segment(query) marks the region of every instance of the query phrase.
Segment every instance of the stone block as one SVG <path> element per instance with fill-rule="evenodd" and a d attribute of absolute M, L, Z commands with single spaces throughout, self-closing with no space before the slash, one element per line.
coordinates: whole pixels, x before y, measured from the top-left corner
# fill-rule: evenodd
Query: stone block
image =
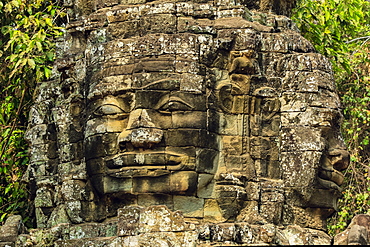
<path fill-rule="evenodd" d="M 184 58 L 179 58 L 175 61 L 174 66 L 175 64 L 175 71 L 178 73 L 189 73 L 193 74 L 202 75 L 204 74 L 204 69 L 200 63 L 198 62 L 200 61 L 194 61 L 194 59 L 189 59 L 182 57 Z"/>
<path fill-rule="evenodd" d="M 166 57 L 167 56 L 162 56 L 159 58 L 151 60 L 147 59 L 138 60 L 133 69 L 134 74 L 135 73 L 150 72 L 175 72 L 176 61 L 174 61 L 174 58 L 170 56 Z"/>
<path fill-rule="evenodd" d="M 153 192 L 160 193 L 169 193 L 172 189 L 170 186 L 170 176 L 166 175 L 162 176 L 156 177 L 138 177 L 134 179 L 133 180 L 133 184 L 132 191 L 135 193 L 155 193 Z"/>
<path fill-rule="evenodd" d="M 177 210 L 181 211 L 185 217 L 203 217 L 204 215 L 203 208 L 204 210 L 204 199 L 195 197 L 187 196 L 180 196 L 174 195 L 173 199 L 174 201 L 174 209 Z"/>
<path fill-rule="evenodd" d="M 83 162 L 75 161 L 77 162 L 72 162 L 62 163 L 58 165 L 58 175 L 64 178 L 64 180 L 75 179 L 83 180 L 87 179 L 86 168 L 86 164 Z M 98 173 L 99 173 L 98 167 L 94 166 L 96 167 L 96 170 L 91 174 Z M 91 161 L 88 162 L 91 163 Z"/>
<path fill-rule="evenodd" d="M 261 34 L 252 29 L 243 29 L 241 30 L 237 30 L 236 32 L 235 45 L 234 49 L 238 51 L 245 50 L 256 50 L 257 45 L 259 45 L 261 41 Z"/>
<path fill-rule="evenodd" d="M 57 151 L 58 152 L 58 156 L 61 161 L 64 162 L 76 161 L 81 160 L 84 154 L 83 142 L 81 140 L 80 142 L 74 143 L 63 143 L 63 144 L 59 142 L 58 149 L 58 151 L 54 150 L 48 150 L 48 154 L 52 153 L 56 156 Z M 56 142 L 55 144 L 54 142 L 53 147 L 48 146 L 51 148 L 56 148 Z M 108 150 L 109 146 L 105 149 Z"/>
<path fill-rule="evenodd" d="M 69 201 L 65 202 L 65 206 L 66 212 L 68 216 L 70 221 L 75 224 L 78 224 L 83 222 L 82 213 L 82 205 L 81 201 L 80 201 L 74 200 L 76 201 Z"/>
<path fill-rule="evenodd" d="M 214 192 L 214 188 L 215 184 L 214 175 L 210 174 L 199 174 L 198 177 L 197 197 L 202 198 L 215 198 Z"/>
<path fill-rule="evenodd" d="M 324 86 L 322 82 L 320 81 L 326 81 L 330 86 L 332 78 L 330 76 L 330 80 L 328 77 L 329 74 L 326 74 L 322 72 L 312 72 L 292 71 L 288 71 L 283 81 L 283 87 L 284 91 L 289 92 L 318 92 L 319 90 L 319 86 Z"/>
<path fill-rule="evenodd" d="M 230 220 L 236 218 L 243 205 L 246 198 L 246 193 L 245 188 L 241 186 L 231 185 L 218 185 L 216 188 L 216 193 L 217 203 L 218 203 L 222 213 L 223 217 Z"/>
<path fill-rule="evenodd" d="M 138 244 L 135 246 L 146 246 L 151 247 L 160 246 L 164 244 L 166 245 L 173 246 L 181 246 L 182 244 L 183 239 L 177 235 L 180 235 L 173 232 L 154 232 L 152 233 L 148 233 L 140 235 L 139 238 Z M 129 244 L 131 245 L 127 245 L 127 247 L 133 245 Z"/>
<path fill-rule="evenodd" d="M 257 201 L 260 199 L 260 183 L 254 182 L 248 182 L 246 186 L 246 193 L 247 199 L 248 201 L 252 200 Z"/>
<path fill-rule="evenodd" d="M 316 176 L 319 162 L 322 154 L 321 152 L 309 151 L 304 152 L 281 152 L 281 162 L 280 164 L 282 168 L 282 179 L 284 180 L 285 186 L 292 187 L 310 187 L 312 186 Z"/>
<path fill-rule="evenodd" d="M 270 52 L 275 52 L 286 53 L 288 52 L 289 44 L 288 38 L 285 34 L 277 33 L 262 33 L 261 42 L 262 48 L 261 46 L 261 51 Z"/>
<path fill-rule="evenodd" d="M 139 223 L 139 229 L 138 227 L 140 233 L 157 232 L 167 232 L 171 231 L 174 232 L 183 231 L 185 228 L 185 223 L 182 214 L 178 212 L 170 212 L 166 206 L 151 206 L 144 209 L 140 212 Z"/>
<path fill-rule="evenodd" d="M 100 174 L 98 174 L 92 176 L 92 181 L 94 181 L 95 182 L 91 185 L 100 193 L 110 193 L 121 192 L 125 192 L 129 193 L 132 192 L 133 186 L 133 182 L 132 178 L 124 178 L 126 179 L 119 178 L 115 178 L 113 177 Z"/>
<path fill-rule="evenodd" d="M 243 222 L 241 223 L 236 223 L 235 226 L 235 234 L 234 241 L 241 244 L 250 244 L 254 243 L 255 239 L 252 228 L 248 223 Z"/>
<path fill-rule="evenodd" d="M 366 227 L 358 225 L 354 225 L 349 229 L 348 238 L 348 244 L 351 245 L 366 245 L 369 243 L 368 238 L 369 233 Z"/>
<path fill-rule="evenodd" d="M 334 206 L 336 209 L 337 205 L 337 199 L 341 197 L 341 193 L 340 192 L 336 190 L 320 189 L 316 189 L 314 195 L 312 196 L 307 204 L 312 207 L 325 208 L 331 208 Z"/>
<path fill-rule="evenodd" d="M 243 222 L 253 224 L 263 224 L 267 222 L 260 216 L 259 211 L 259 202 L 257 201 L 247 201 L 244 203 L 244 207 L 240 212 L 237 217 L 237 221 L 239 222 Z"/>
<path fill-rule="evenodd" d="M 176 31 L 176 24 L 177 19 L 175 15 L 171 14 L 153 14 L 149 15 L 146 15 L 141 17 L 138 25 L 138 29 L 135 30 L 140 33 L 142 35 L 144 35 L 150 32 L 151 33 L 175 33 Z"/>
<path fill-rule="evenodd" d="M 242 138 L 241 136 L 228 136 L 224 135 L 223 137 L 222 135 L 223 152 L 225 152 L 225 155 L 241 155 L 243 151 L 243 147 Z"/>
<path fill-rule="evenodd" d="M 165 107 L 166 107 L 169 100 L 168 93 L 168 91 L 148 90 L 140 90 L 135 93 L 135 104 L 134 102 L 135 109 L 156 109 L 161 110 Z"/>
<path fill-rule="evenodd" d="M 5 223 L 0 229 L 0 242 L 15 242 L 17 238 L 19 233 L 21 233 L 23 225 L 22 224 L 22 217 L 19 215 L 13 215 L 9 216 L 5 222 Z"/>
<path fill-rule="evenodd" d="M 47 141 L 48 131 L 47 133 L 48 125 L 46 124 L 39 124 L 37 125 L 36 125 L 31 128 L 27 129 L 26 133 L 25 134 L 25 138 L 31 141 L 33 145 L 43 144 Z"/>
<path fill-rule="evenodd" d="M 84 182 L 80 180 L 67 180 L 62 183 L 61 192 L 62 190 L 63 199 L 67 201 L 75 201 L 82 200 L 86 198 L 85 189 L 86 185 L 85 182 Z"/>
<path fill-rule="evenodd" d="M 210 241 L 218 242 L 233 241 L 236 232 L 235 231 L 235 227 L 234 223 L 222 223 L 224 224 L 220 224 L 210 225 Z"/>
<path fill-rule="evenodd" d="M 175 73 L 165 72 L 154 72 L 150 73 L 146 72 L 141 72 L 143 73 L 135 73 L 131 76 L 129 77 L 132 82 L 132 86 L 136 88 L 140 88 L 146 90 L 161 90 L 178 91 L 180 88 L 180 84 L 182 81 L 182 75 L 179 75 Z"/>
<path fill-rule="evenodd" d="M 208 222 L 222 222 L 226 221 L 226 218 L 223 217 L 222 211 L 216 199 L 205 199 L 204 208 L 204 219 Z"/>
<path fill-rule="evenodd" d="M 87 151 L 85 151 L 85 156 L 87 160 L 94 158 L 103 157 L 107 154 L 105 154 L 105 149 L 103 145 L 96 145 L 99 143 L 103 143 L 103 136 L 101 135 L 94 135 L 96 136 L 92 136 L 85 139 L 85 150 L 89 150 Z"/>
<path fill-rule="evenodd" d="M 207 113 L 208 118 L 207 125 L 207 130 L 211 132 L 218 133 L 220 133 L 220 116 L 218 112 L 212 110 L 208 110 Z"/>
<path fill-rule="evenodd" d="M 169 182 L 169 189 L 171 193 L 175 194 L 190 195 L 194 195 L 196 192 L 197 188 L 198 176 L 196 172 L 192 171 L 176 171 L 178 172 L 174 172 L 170 175 Z M 159 188 L 155 188 L 156 191 Z"/>
<path fill-rule="evenodd" d="M 138 205 L 140 205 L 146 207 L 154 205 L 166 205 L 169 210 L 173 210 L 174 207 L 173 202 L 173 197 L 172 195 L 162 194 L 139 194 L 138 197 Z"/>
<path fill-rule="evenodd" d="M 138 234 L 139 232 L 139 227 L 140 215 L 143 209 L 142 207 L 136 206 L 129 206 L 122 208 L 118 209 L 117 214 L 118 214 L 117 235 L 120 236 L 133 236 Z"/>
<path fill-rule="evenodd" d="M 273 160 L 272 161 L 273 157 L 270 157 L 271 160 L 266 161 L 267 163 L 267 177 L 273 179 L 281 179 L 282 177 L 282 171 L 281 167 L 280 162 L 279 160 Z"/>
<path fill-rule="evenodd" d="M 258 227 L 258 234 L 259 240 L 265 243 L 272 243 L 276 235 L 276 231 L 277 227 L 275 225 L 271 224 L 265 224 Z"/>
<path fill-rule="evenodd" d="M 208 173 L 213 174 L 216 172 L 217 166 L 219 160 L 218 153 L 216 150 L 212 149 L 205 149 L 197 148 L 196 151 L 196 171 L 202 173 Z"/>
<path fill-rule="evenodd" d="M 68 229 L 69 239 L 74 239 L 93 238 L 100 237 L 100 231 L 102 226 L 96 223 L 85 223 L 85 224 L 70 226 Z"/>
<path fill-rule="evenodd" d="M 274 115 L 272 118 L 266 121 L 267 120 L 262 119 L 261 134 L 262 136 L 269 137 L 274 137 L 279 136 L 280 132 L 281 124 L 281 119 L 280 115 Z M 277 137 L 276 139 L 278 139 Z"/>
<path fill-rule="evenodd" d="M 182 147 L 187 146 L 191 146 L 217 149 L 218 147 L 217 136 L 213 133 L 209 132 L 205 130 L 189 129 L 171 129 L 164 133 L 165 139 L 168 146 Z"/>
<path fill-rule="evenodd" d="M 48 227 L 49 228 L 62 223 L 71 223 L 71 221 L 66 211 L 66 205 L 62 204 L 60 204 L 52 210 L 52 211 L 49 218 L 47 219 L 47 223 L 46 227 Z M 38 227 L 42 227 L 40 226 L 38 225 Z"/>
<path fill-rule="evenodd" d="M 48 153 L 49 144 L 42 144 L 38 145 L 34 145 L 31 147 L 30 148 L 30 159 L 34 162 L 40 162 L 47 161 L 48 159 L 47 155 Z"/>
<path fill-rule="evenodd" d="M 243 169 L 245 166 L 243 157 L 242 157 L 238 155 L 229 155 L 224 158 L 224 159 L 227 171 L 229 172 L 244 173 L 244 171 Z"/>
<path fill-rule="evenodd" d="M 282 207 L 283 203 L 281 202 L 264 202 L 260 207 L 259 214 L 268 222 L 277 225 L 281 222 L 282 212 Z"/>
<path fill-rule="evenodd" d="M 52 210 L 49 208 L 41 208 L 37 207 L 35 208 L 36 224 L 38 228 L 46 228 L 47 226 L 47 222 L 49 217 Z"/>
<path fill-rule="evenodd" d="M 236 115 L 226 114 L 220 114 L 220 118 L 219 123 L 220 123 L 219 130 L 220 134 L 229 135 L 237 135 L 242 136 L 243 134 L 243 128 L 244 120 L 242 115 L 240 114 Z"/>
<path fill-rule="evenodd" d="M 53 197 L 51 191 L 47 188 L 40 187 L 36 192 L 36 196 L 34 200 L 34 203 L 35 207 L 40 207 L 38 208 L 45 207 L 53 207 L 54 203 L 53 202 Z"/>
<path fill-rule="evenodd" d="M 205 92 L 206 88 L 205 78 L 202 76 L 194 74 L 188 73 L 183 73 L 182 76 L 180 86 L 180 90 L 182 91 L 199 93 L 201 92 Z"/>
<path fill-rule="evenodd" d="M 320 70 L 325 72 L 329 72 L 331 70 L 331 66 L 330 63 L 327 58 L 326 59 L 323 55 L 316 53 L 310 53 L 303 55 L 301 54 L 287 55 L 285 59 L 279 61 L 277 68 L 278 71 L 307 71 Z"/>
<path fill-rule="evenodd" d="M 333 243 L 333 245 L 348 245 L 348 237 L 349 231 L 347 228 L 346 230 L 334 236 Z"/>
<path fill-rule="evenodd" d="M 104 158 L 99 158 L 95 159 L 91 159 L 87 161 L 87 166 L 86 164 L 87 171 L 91 177 L 92 176 L 98 174 L 103 174 L 105 171 L 105 161 L 102 159 Z M 61 174 L 62 175 L 67 174 L 69 173 L 71 168 L 71 164 L 69 163 L 60 165 L 61 169 L 62 169 Z"/>
<path fill-rule="evenodd" d="M 80 214 L 84 221 L 87 222 L 96 221 L 94 222 L 99 222 L 106 217 L 107 213 L 107 207 L 104 205 L 98 204 L 97 201 L 81 201 L 82 209 L 81 214 Z M 115 230 L 113 235 L 115 236 L 117 231 Z M 107 229 L 103 231 L 108 231 L 113 232 L 108 229 Z M 112 234 L 108 234 L 105 236 L 112 236 Z"/>
<path fill-rule="evenodd" d="M 206 129 L 207 121 L 207 113 L 203 111 L 177 111 L 172 113 L 172 123 L 173 123 L 172 127 L 175 128 L 182 128 L 201 129 Z"/>

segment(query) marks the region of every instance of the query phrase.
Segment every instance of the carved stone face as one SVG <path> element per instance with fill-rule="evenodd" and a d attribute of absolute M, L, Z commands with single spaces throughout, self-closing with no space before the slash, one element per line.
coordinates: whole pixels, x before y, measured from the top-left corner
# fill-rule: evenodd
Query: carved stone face
<path fill-rule="evenodd" d="M 99 88 L 103 83 L 93 85 L 91 89 L 85 135 L 87 164 L 95 187 L 100 194 L 119 193 L 130 193 L 134 194 L 149 193 L 196 195 L 198 187 L 198 174 L 214 174 L 216 168 L 215 159 L 217 155 L 218 143 L 216 135 L 210 128 L 209 111 L 207 105 L 208 100 L 205 92 L 180 90 L 184 83 L 180 74 L 162 75 L 168 77 L 155 80 L 156 73 L 139 73 L 132 76 L 127 76 L 126 80 L 137 81 L 136 85 L 128 85 L 123 91 L 119 91 L 106 93 Z M 101 93 L 96 100 L 94 96 L 95 89 Z"/>

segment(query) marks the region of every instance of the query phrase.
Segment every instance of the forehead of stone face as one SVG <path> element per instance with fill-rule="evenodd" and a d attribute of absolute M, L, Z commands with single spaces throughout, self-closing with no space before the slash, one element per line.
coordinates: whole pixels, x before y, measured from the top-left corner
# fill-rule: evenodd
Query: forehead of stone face
<path fill-rule="evenodd" d="M 204 94 L 206 89 L 205 79 L 204 76 L 187 73 L 180 74 L 169 72 L 146 72 L 144 73 L 135 73 L 132 75 L 109 75 L 101 79 L 94 82 L 90 82 L 88 96 L 89 101 L 104 97 L 108 95 L 119 95 L 126 94 L 126 92 L 136 92 L 139 97 L 151 97 L 151 95 L 146 93 L 150 92 L 154 95 L 159 93 L 178 92 L 198 94 Z"/>
<path fill-rule="evenodd" d="M 88 76 L 89 89 L 88 98 L 92 98 L 98 95 L 113 94 L 118 91 L 132 89 L 155 90 L 175 90 L 196 92 L 200 93 L 205 91 L 204 75 L 206 69 L 201 60 L 200 43 L 205 42 L 206 38 L 199 42 L 199 35 L 189 34 L 185 34 L 180 35 L 158 34 L 149 34 L 144 37 L 138 37 L 127 39 L 114 39 L 104 44 L 103 50 L 105 57 L 104 63 L 98 65 L 94 65 L 89 69 Z"/>

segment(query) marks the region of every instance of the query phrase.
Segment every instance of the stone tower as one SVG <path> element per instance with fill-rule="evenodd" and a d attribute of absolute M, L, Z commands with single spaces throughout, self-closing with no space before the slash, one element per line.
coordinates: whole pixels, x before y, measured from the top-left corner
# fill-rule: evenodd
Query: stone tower
<path fill-rule="evenodd" d="M 85 1 L 64 2 L 69 11 L 69 22 L 65 28 L 65 35 L 58 43 L 58 56 L 51 80 L 38 84 L 27 135 L 31 143 L 31 162 L 27 175 L 31 185 L 37 226 L 47 230 L 37 230 L 18 238 L 19 245 L 36 244 L 36 234 L 47 234 L 50 243 L 56 246 L 241 246 L 264 244 L 330 244 L 331 239 L 325 232 L 326 219 L 335 211 L 343 178 L 341 171 L 348 166 L 349 158 L 340 133 L 341 110 L 329 61 L 315 50 L 300 34 L 288 16 L 295 1 L 241 1 L 235 0 L 157 1 L 135 0 Z"/>

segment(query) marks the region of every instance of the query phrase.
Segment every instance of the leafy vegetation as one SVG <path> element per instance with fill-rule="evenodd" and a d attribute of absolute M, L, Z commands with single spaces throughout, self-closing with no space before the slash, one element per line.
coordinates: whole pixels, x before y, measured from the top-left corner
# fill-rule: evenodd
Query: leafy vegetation
<path fill-rule="evenodd" d="M 51 62 L 53 61 L 55 44 L 52 40 L 61 34 L 54 21 L 60 12 L 54 3 L 48 0 L 0 0 L 0 20 L 1 24 L 0 41 L 0 156 L 0 222 L 3 222 L 8 214 L 21 214 L 26 221 L 29 215 L 27 199 L 28 195 L 26 185 L 20 182 L 28 163 L 27 145 L 24 139 L 24 134 L 33 90 L 36 83 L 50 76 L 51 72 Z"/>
<path fill-rule="evenodd" d="M 346 172 L 346 181 L 343 197 L 339 202 L 339 211 L 329 223 L 329 233 L 335 234 L 345 229 L 347 225 L 353 216 L 360 213 L 370 213 L 370 178 L 369 173 L 370 149 L 369 145 L 370 127 L 370 59 L 369 55 L 370 41 L 370 2 L 363 0 L 300 0 L 293 14 L 293 18 L 305 37 L 313 43 L 317 51 L 330 58 L 344 109 L 343 133 L 351 155 L 351 163 Z"/>

